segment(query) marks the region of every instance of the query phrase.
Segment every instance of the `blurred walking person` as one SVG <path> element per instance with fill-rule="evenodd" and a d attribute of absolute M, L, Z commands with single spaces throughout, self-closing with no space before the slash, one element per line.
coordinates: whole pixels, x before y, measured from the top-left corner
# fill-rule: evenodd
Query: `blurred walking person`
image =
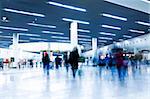
<path fill-rule="evenodd" d="M 115 56 L 116 60 L 116 64 L 118 72 L 119 79 L 122 79 L 122 75 L 123 65 L 123 53 L 121 52 L 117 52 Z"/>
<path fill-rule="evenodd" d="M 64 61 L 64 65 L 66 68 L 67 74 L 69 70 L 68 57 L 67 52 L 65 52 L 63 57 Z"/>
<path fill-rule="evenodd" d="M 78 57 L 79 59 L 78 49 L 75 47 L 71 53 L 70 51 L 69 59 L 69 63 L 70 63 L 72 68 L 73 76 L 75 79 L 76 72 L 78 68 Z"/>
<path fill-rule="evenodd" d="M 50 65 L 49 67 L 50 59 L 47 52 L 44 52 L 43 55 L 42 59 L 44 72 L 45 73 L 48 75 L 49 75 L 49 71 Z"/>
<path fill-rule="evenodd" d="M 136 64 L 136 68 L 139 68 L 139 70 L 142 62 L 143 57 L 142 52 L 139 51 L 139 52 L 135 54 Z"/>
<path fill-rule="evenodd" d="M 33 59 L 31 59 L 29 60 L 30 64 L 30 68 L 33 68 Z"/>
<path fill-rule="evenodd" d="M 58 55 L 55 59 L 56 70 L 57 69 L 59 69 L 59 65 L 61 68 L 61 64 L 62 60 Z"/>

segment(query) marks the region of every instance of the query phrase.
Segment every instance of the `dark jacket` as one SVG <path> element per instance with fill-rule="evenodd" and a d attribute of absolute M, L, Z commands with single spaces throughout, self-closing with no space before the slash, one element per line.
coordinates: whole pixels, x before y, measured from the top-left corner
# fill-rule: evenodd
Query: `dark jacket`
<path fill-rule="evenodd" d="M 49 64 L 50 63 L 50 59 L 48 55 L 47 55 L 43 57 L 42 60 L 43 64 Z"/>
<path fill-rule="evenodd" d="M 78 62 L 79 56 L 78 51 L 72 51 L 69 56 L 69 62 L 71 65 L 73 69 L 78 69 Z"/>
<path fill-rule="evenodd" d="M 55 58 L 55 63 L 59 65 L 61 64 L 62 59 L 58 57 Z"/>
<path fill-rule="evenodd" d="M 67 64 L 68 64 L 68 58 L 67 54 L 64 54 L 63 59 L 64 59 L 64 63 Z"/>

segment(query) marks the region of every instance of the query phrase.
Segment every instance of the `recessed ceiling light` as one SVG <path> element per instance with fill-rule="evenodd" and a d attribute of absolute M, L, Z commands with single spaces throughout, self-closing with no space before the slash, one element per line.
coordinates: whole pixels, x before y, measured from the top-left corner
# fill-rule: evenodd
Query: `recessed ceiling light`
<path fill-rule="evenodd" d="M 70 41 L 68 40 L 56 40 L 54 41 L 66 43 L 70 43 Z"/>
<path fill-rule="evenodd" d="M 139 21 L 134 22 L 140 24 L 142 24 L 140 25 L 150 26 L 150 23 Z"/>
<path fill-rule="evenodd" d="M 88 39 L 78 38 L 78 40 L 83 41 L 92 41 L 92 39 Z"/>
<path fill-rule="evenodd" d="M 90 33 L 90 31 L 88 30 L 78 29 L 79 32 L 83 32 Z"/>
<path fill-rule="evenodd" d="M 120 20 L 125 21 L 127 21 L 127 18 L 122 17 L 109 14 L 105 13 L 104 13 L 101 15 L 107 17 Z"/>
<path fill-rule="evenodd" d="M 98 40 L 98 42 L 101 42 L 106 43 L 108 41 L 104 40 Z"/>
<path fill-rule="evenodd" d="M 28 38 L 31 40 L 38 40 L 49 41 L 47 39 L 37 38 Z"/>
<path fill-rule="evenodd" d="M 28 36 L 40 37 L 40 35 L 34 34 L 29 34 L 23 33 L 19 33 L 19 35 Z"/>
<path fill-rule="evenodd" d="M 11 36 L 4 36 L 0 35 L 0 38 L 14 38 Z"/>
<path fill-rule="evenodd" d="M 81 8 L 72 6 L 59 3 L 50 1 L 47 3 L 52 5 L 61 7 L 66 8 L 73 10 L 84 12 L 86 12 L 86 9 Z"/>
<path fill-rule="evenodd" d="M 27 23 L 28 25 L 33 26 L 41 27 L 50 28 L 56 28 L 56 26 L 50 25 L 37 24 L 33 23 Z"/>
<path fill-rule="evenodd" d="M 30 42 L 30 40 L 19 40 L 19 42 Z"/>
<path fill-rule="evenodd" d="M 69 39 L 69 37 L 57 36 L 51 36 L 51 38 L 58 39 Z"/>
<path fill-rule="evenodd" d="M 105 37 L 97 37 L 100 39 L 111 40 L 113 40 L 113 38 Z"/>
<path fill-rule="evenodd" d="M 6 8 L 5 8 L 2 10 L 9 12 L 11 12 L 21 14 L 28 15 L 41 17 L 45 17 L 45 15 L 31 12 L 29 12 L 18 10 Z"/>
<path fill-rule="evenodd" d="M 64 33 L 58 32 L 46 31 L 42 31 L 42 33 L 50 34 L 63 35 L 64 35 Z"/>
<path fill-rule="evenodd" d="M 102 27 L 112 29 L 121 30 L 121 28 L 119 27 L 107 25 L 102 25 Z"/>
<path fill-rule="evenodd" d="M 10 41 L 0 41 L 0 43 L 13 43 Z"/>
<path fill-rule="evenodd" d="M 132 38 L 132 36 L 127 35 L 123 35 L 123 37 L 128 38 Z"/>
<path fill-rule="evenodd" d="M 91 44 L 91 42 L 81 41 L 79 41 L 79 43 L 86 44 Z"/>
<path fill-rule="evenodd" d="M 1 30 L 0 33 L 3 33 Z"/>
<path fill-rule="evenodd" d="M 136 30 L 130 29 L 129 31 L 131 32 L 144 34 L 145 32 L 140 30 Z"/>
<path fill-rule="evenodd" d="M 76 21 L 77 23 L 84 24 L 91 24 L 89 22 L 85 21 L 78 20 L 66 18 L 62 18 L 63 21 L 72 22 Z"/>
<path fill-rule="evenodd" d="M 28 31 L 28 29 L 20 28 L 12 27 L 0 26 L 0 29 L 6 29 L 10 30 L 23 31 Z"/>
<path fill-rule="evenodd" d="M 116 36 L 116 34 L 103 32 L 98 33 L 104 35 Z"/>
<path fill-rule="evenodd" d="M 91 36 L 83 35 L 78 35 L 78 37 L 80 37 L 91 38 Z"/>

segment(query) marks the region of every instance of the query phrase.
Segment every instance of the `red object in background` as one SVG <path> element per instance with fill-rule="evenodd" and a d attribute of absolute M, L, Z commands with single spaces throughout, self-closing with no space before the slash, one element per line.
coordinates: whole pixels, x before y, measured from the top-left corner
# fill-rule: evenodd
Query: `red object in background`
<path fill-rule="evenodd" d="M 46 52 L 44 52 L 44 56 L 48 55 L 48 53 Z"/>
<path fill-rule="evenodd" d="M 2 63 L 9 63 L 9 59 L 7 59 Z"/>

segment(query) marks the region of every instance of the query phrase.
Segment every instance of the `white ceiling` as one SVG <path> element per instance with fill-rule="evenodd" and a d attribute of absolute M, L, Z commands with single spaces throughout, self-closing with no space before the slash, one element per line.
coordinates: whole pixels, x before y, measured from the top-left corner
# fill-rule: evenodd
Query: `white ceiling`
<path fill-rule="evenodd" d="M 150 3 L 147 3 L 141 0 L 103 0 L 106 1 L 120 5 L 130 8 L 135 9 L 140 11 L 145 12 L 150 14 Z"/>

